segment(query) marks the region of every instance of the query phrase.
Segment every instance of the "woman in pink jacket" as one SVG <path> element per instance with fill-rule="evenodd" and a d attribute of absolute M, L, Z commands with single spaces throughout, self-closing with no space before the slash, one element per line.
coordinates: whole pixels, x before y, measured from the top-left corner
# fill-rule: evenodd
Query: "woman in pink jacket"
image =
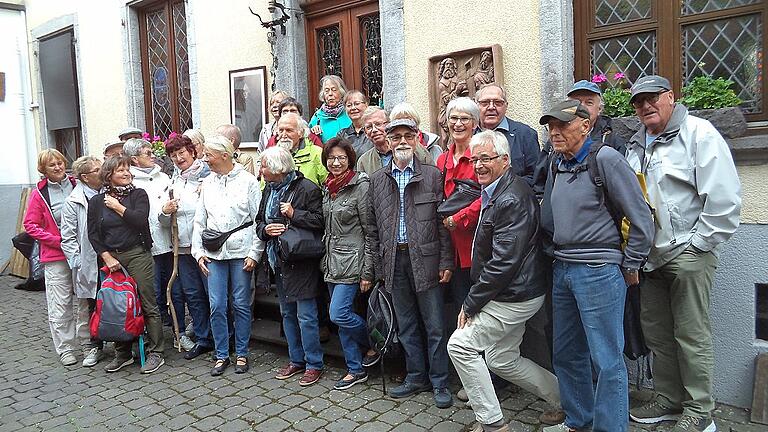
<path fill-rule="evenodd" d="M 89 342 L 88 322 L 78 322 L 75 307 L 76 300 L 71 272 L 61 247 L 61 238 L 60 229 L 62 208 L 66 199 L 76 185 L 76 180 L 66 174 L 66 160 L 63 154 L 54 149 L 45 149 L 38 154 L 38 170 L 44 177 L 31 193 L 23 224 L 27 233 L 40 243 L 40 260 L 44 267 L 48 316 L 54 346 L 62 364 L 68 366 L 76 364 L 75 350 L 76 336 L 83 342 Z"/>

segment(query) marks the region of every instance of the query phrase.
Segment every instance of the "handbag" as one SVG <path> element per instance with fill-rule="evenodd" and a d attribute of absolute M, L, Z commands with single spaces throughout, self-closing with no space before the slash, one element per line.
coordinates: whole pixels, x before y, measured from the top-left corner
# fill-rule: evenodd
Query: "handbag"
<path fill-rule="evenodd" d="M 453 193 L 444 199 L 439 205 L 437 209 L 438 216 L 442 219 L 446 218 L 455 214 L 459 211 L 467 207 L 480 197 L 481 193 L 481 186 L 475 181 L 468 179 L 456 179 L 452 179 L 455 186 Z M 447 168 L 448 151 L 446 151 L 446 156 L 442 172 L 443 176 L 443 182 L 444 184 Z"/>
<path fill-rule="evenodd" d="M 224 232 L 222 232 L 215 230 L 205 228 L 202 232 L 202 243 L 204 248 L 210 252 L 216 252 L 221 249 L 226 241 L 233 233 L 253 225 L 253 221 L 249 221 L 231 230 Z"/>
<path fill-rule="evenodd" d="M 310 259 L 317 259 L 322 258 L 325 253 L 325 248 L 320 231 L 311 230 L 288 223 L 285 230 L 277 239 L 277 253 L 282 261 L 287 262 Z M 291 202 L 295 193 L 293 191 L 286 202 Z"/>

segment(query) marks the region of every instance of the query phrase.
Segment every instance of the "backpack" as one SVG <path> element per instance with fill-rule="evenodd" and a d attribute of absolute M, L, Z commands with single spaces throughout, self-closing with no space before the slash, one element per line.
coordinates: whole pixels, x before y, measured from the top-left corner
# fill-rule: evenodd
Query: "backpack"
<path fill-rule="evenodd" d="M 123 342 L 130 342 L 140 337 L 144 331 L 144 318 L 135 280 L 123 270 L 112 272 L 105 266 L 101 270 L 104 274 L 101 285 L 96 297 L 96 307 L 90 319 L 90 331 L 91 337 L 104 341 Z"/>
<path fill-rule="evenodd" d="M 397 333 L 397 324 L 394 312 L 393 304 L 391 295 L 384 288 L 383 283 L 379 280 L 371 290 L 368 300 L 367 316 L 366 321 L 370 345 L 373 350 L 380 354 L 381 358 L 380 362 L 383 388 L 384 393 L 386 393 L 386 387 L 384 371 L 384 358 L 396 356 L 402 350 Z"/>

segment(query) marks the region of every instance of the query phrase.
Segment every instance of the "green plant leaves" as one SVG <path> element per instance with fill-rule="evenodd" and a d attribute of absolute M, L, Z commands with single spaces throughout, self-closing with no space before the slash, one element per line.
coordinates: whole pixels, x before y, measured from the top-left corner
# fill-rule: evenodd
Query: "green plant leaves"
<path fill-rule="evenodd" d="M 715 109 L 727 107 L 738 106 L 742 102 L 730 87 L 734 84 L 732 81 L 721 78 L 714 79 L 706 76 L 700 76 L 694 78 L 689 84 L 683 87 L 682 92 L 682 97 L 677 101 L 691 109 Z"/>

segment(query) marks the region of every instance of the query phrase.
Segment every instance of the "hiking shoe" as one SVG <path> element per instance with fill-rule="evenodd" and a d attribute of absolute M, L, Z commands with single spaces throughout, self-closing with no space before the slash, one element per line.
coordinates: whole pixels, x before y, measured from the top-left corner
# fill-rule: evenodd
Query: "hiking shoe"
<path fill-rule="evenodd" d="M 491 429 L 492 432 L 510 432 L 509 424 L 505 424 L 495 429 Z M 484 432 L 483 426 L 478 421 L 470 432 Z"/>
<path fill-rule="evenodd" d="M 709 417 L 704 418 L 687 415 L 682 415 L 670 432 L 715 432 L 717 429 L 713 420 Z"/>
<path fill-rule="evenodd" d="M 84 353 L 85 355 L 82 364 L 83 367 L 92 367 L 96 365 L 99 361 L 103 359 L 105 355 L 104 356 L 103 350 L 98 348 L 94 347 Z"/>
<path fill-rule="evenodd" d="M 669 408 L 661 404 L 658 399 L 658 398 L 644 405 L 630 410 L 629 416 L 633 421 L 645 424 L 652 424 L 664 421 L 675 421 L 679 419 L 682 411 Z"/>
<path fill-rule="evenodd" d="M 419 393 L 429 391 L 431 388 L 431 384 L 427 383 L 420 384 L 404 381 L 403 384 L 393 388 L 388 391 L 389 396 L 393 398 L 403 398 Z"/>
<path fill-rule="evenodd" d="M 210 373 L 212 377 L 213 376 L 221 376 L 230 364 L 230 360 L 228 357 L 224 359 L 217 359 L 215 364 Z"/>
<path fill-rule="evenodd" d="M 275 377 L 277 379 L 281 380 L 285 380 L 305 371 L 305 367 L 301 366 L 294 365 L 293 363 L 289 363 L 289 364 L 280 369 Z"/>
<path fill-rule="evenodd" d="M 160 354 L 155 352 L 151 352 L 147 357 L 145 362 L 141 369 L 141 374 L 148 374 L 154 372 L 160 368 L 164 364 L 164 360 Z"/>
<path fill-rule="evenodd" d="M 551 409 L 545 411 L 539 415 L 539 420 L 542 424 L 549 425 L 556 425 L 564 422 L 566 416 L 563 410 L 559 409 Z"/>
<path fill-rule="evenodd" d="M 542 432 L 580 432 L 576 429 L 568 427 L 564 422 L 556 425 L 546 427 L 542 429 Z"/>
<path fill-rule="evenodd" d="M 464 388 L 462 388 L 457 392 L 456 397 L 457 399 L 462 402 L 468 402 L 469 400 L 468 396 Z"/>
<path fill-rule="evenodd" d="M 366 367 L 371 367 L 375 365 L 379 362 L 381 358 L 381 354 L 378 352 L 376 352 L 372 355 L 365 354 L 362 360 L 362 366 L 368 368 Z"/>
<path fill-rule="evenodd" d="M 214 348 L 200 345 L 201 344 L 196 344 L 192 349 L 185 353 L 184 358 L 187 360 L 191 360 L 205 353 L 213 351 Z"/>
<path fill-rule="evenodd" d="M 105 366 L 104 370 L 109 373 L 116 372 L 126 366 L 130 365 L 134 363 L 133 357 L 125 358 L 121 358 L 117 356 L 109 363 Z"/>
<path fill-rule="evenodd" d="M 349 388 L 356 384 L 366 382 L 368 379 L 368 375 L 365 371 L 358 373 L 349 373 L 334 385 L 334 390 L 344 390 Z"/>
<path fill-rule="evenodd" d="M 73 351 L 66 351 L 60 355 L 60 361 L 62 365 L 66 366 L 70 366 L 74 365 L 78 362 L 76 357 Z"/>
<path fill-rule="evenodd" d="M 452 396 L 450 392 L 447 388 L 437 388 L 433 390 L 433 398 L 435 402 L 436 407 L 441 409 L 450 408 L 453 404 L 453 400 Z"/>
<path fill-rule="evenodd" d="M 181 343 L 181 348 L 185 351 L 189 351 L 193 349 L 195 346 L 195 342 L 190 339 L 186 334 L 182 334 L 179 339 L 180 345 Z M 174 339 L 174 348 L 178 349 L 179 345 L 179 343 L 177 343 Z"/>
<path fill-rule="evenodd" d="M 313 384 L 317 382 L 320 378 L 323 372 L 322 370 L 314 369 L 306 369 L 303 376 L 299 381 L 299 386 L 308 386 Z"/>

